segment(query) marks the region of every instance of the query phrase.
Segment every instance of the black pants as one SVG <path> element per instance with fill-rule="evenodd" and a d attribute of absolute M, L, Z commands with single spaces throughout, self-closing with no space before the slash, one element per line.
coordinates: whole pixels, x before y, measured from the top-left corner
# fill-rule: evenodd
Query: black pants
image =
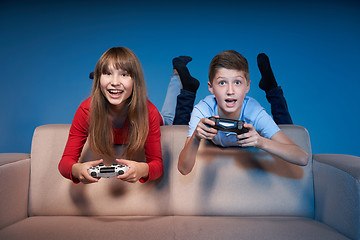
<path fill-rule="evenodd" d="M 172 125 L 188 125 L 188 124 L 190 120 L 191 114 L 196 96 L 196 93 L 191 92 L 183 89 L 181 89 L 180 93 L 177 97 L 177 102 L 174 120 Z"/>
<path fill-rule="evenodd" d="M 280 86 L 277 87 L 272 89 L 268 91 L 266 91 L 266 97 L 271 106 L 271 112 L 274 120 L 276 124 L 293 124 L 293 122 L 291 118 L 283 92 Z"/>

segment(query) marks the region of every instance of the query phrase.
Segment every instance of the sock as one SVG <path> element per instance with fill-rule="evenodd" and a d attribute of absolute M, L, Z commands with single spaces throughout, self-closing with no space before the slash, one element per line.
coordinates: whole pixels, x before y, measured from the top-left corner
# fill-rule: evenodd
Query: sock
<path fill-rule="evenodd" d="M 188 63 L 193 60 L 192 59 L 190 56 L 180 56 L 178 57 L 177 57 L 172 60 L 174 69 L 175 67 L 175 65 L 180 64 L 184 64 L 186 67 L 187 63 Z"/>
<path fill-rule="evenodd" d="M 187 67 L 186 66 L 192 59 L 191 57 L 187 56 L 180 56 L 173 59 L 173 68 L 176 69 L 179 75 L 181 83 L 182 83 L 183 89 L 191 92 L 196 93 L 197 89 L 199 88 L 200 82 L 196 79 L 192 77 Z"/>
<path fill-rule="evenodd" d="M 262 78 L 260 79 L 259 86 L 262 90 L 267 91 L 272 89 L 278 86 L 276 80 L 274 76 L 271 68 L 270 63 L 268 56 L 263 53 L 262 53 L 257 56 L 257 61 L 258 67 L 260 71 Z"/>

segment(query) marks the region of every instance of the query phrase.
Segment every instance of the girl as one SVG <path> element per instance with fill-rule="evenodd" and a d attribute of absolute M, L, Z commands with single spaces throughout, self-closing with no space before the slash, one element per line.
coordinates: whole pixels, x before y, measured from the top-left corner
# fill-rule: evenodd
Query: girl
<path fill-rule="evenodd" d="M 125 155 L 127 159 L 116 159 L 117 163 L 126 165 L 130 168 L 126 173 L 116 178 L 130 182 L 144 182 L 159 178 L 163 172 L 162 156 L 160 138 L 160 125 L 164 124 L 157 109 L 147 98 L 145 81 L 139 60 L 132 51 L 124 47 L 116 47 L 108 50 L 101 56 L 95 67 L 93 84 L 91 96 L 81 104 L 76 112 L 71 126 L 67 143 L 61 160 L 58 167 L 61 174 L 75 183 L 91 183 L 98 182 L 97 178 L 91 177 L 88 173 L 88 169 L 103 162 L 103 159 L 82 163 L 78 162 L 84 145 L 88 138 L 92 152 L 100 155 L 105 159 L 115 159 L 114 144 L 126 145 Z M 135 153 L 145 147 L 146 162 L 139 162 L 131 160 Z"/>

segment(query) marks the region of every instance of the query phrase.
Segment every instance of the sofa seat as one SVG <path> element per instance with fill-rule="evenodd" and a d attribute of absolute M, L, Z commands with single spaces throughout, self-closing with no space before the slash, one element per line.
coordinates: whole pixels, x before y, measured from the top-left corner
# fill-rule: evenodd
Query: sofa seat
<path fill-rule="evenodd" d="M 342 240 L 348 239 L 331 228 L 326 225 L 309 218 L 297 217 L 244 217 L 222 216 L 112 216 L 95 216 L 91 217 L 79 216 L 38 216 L 25 219 L 4 229 L 0 233 L 0 239 L 50 239 L 54 240 L 71 239 L 84 239 L 91 240 L 104 239 L 109 240 L 114 239 L 145 239 L 149 240 L 168 239 L 189 239 L 208 240 L 231 239 L 254 240 L 270 239 L 283 240 L 311 240 L 315 239 L 334 240 Z"/>
<path fill-rule="evenodd" d="M 309 133 L 302 126 L 280 125 L 281 130 L 309 154 L 309 162 L 307 166 L 294 165 L 255 149 L 221 148 L 202 140 L 193 171 L 184 177 L 177 169 L 178 156 L 184 145 L 188 130 L 188 126 L 161 126 L 161 139 L 164 168 L 164 175 L 155 181 L 144 183 L 127 183 L 114 178 L 102 179 L 96 184 L 76 184 L 60 175 L 57 167 L 63 153 L 70 128 L 69 124 L 42 125 L 35 130 L 32 142 L 31 154 L 9 153 L 0 153 L 0 240 L 23 239 L 90 239 L 182 239 L 186 240 L 199 239 L 265 239 L 276 240 L 289 239 L 293 240 L 302 239 L 349 239 L 360 240 L 360 157 L 340 154 L 312 154 Z M 86 143 L 80 161 L 91 161 L 97 159 Z M 138 160 L 144 161 L 143 153 L 139 153 Z"/>

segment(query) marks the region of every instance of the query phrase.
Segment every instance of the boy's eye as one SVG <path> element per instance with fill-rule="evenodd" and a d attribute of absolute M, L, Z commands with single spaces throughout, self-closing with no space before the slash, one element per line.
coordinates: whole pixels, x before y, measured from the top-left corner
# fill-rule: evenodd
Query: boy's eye
<path fill-rule="evenodd" d="M 225 85 L 227 83 L 224 81 L 220 81 L 218 84 L 221 86 Z"/>
<path fill-rule="evenodd" d="M 241 81 L 235 81 L 235 85 L 241 85 Z"/>

